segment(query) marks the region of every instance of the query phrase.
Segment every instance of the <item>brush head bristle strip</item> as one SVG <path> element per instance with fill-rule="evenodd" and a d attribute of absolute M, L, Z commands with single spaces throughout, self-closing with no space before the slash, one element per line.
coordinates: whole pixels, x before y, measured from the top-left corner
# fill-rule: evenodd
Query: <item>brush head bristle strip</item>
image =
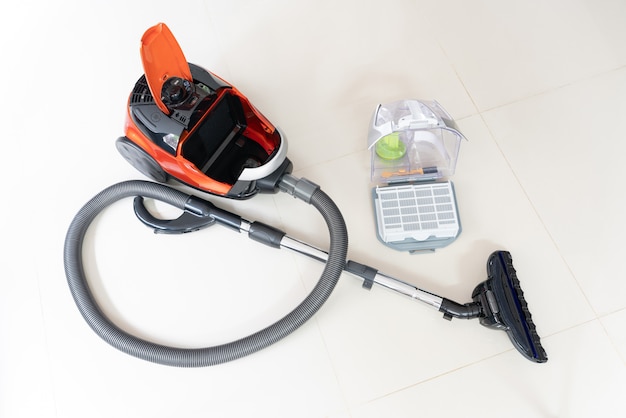
<path fill-rule="evenodd" d="M 542 363 L 547 361 L 547 355 L 542 345 L 518 279 L 515 271 L 510 253 L 506 251 L 497 251 L 492 253 L 487 262 L 488 280 L 480 284 L 474 291 L 472 296 L 474 301 L 482 305 L 483 313 L 480 319 L 481 324 L 490 328 L 499 329 L 506 331 L 515 348 L 528 359 L 534 362 Z"/>

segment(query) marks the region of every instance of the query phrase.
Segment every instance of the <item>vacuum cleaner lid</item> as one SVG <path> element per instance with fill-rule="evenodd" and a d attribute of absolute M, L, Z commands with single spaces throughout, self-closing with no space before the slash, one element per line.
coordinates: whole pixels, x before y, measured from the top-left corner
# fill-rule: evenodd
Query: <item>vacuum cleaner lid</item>
<path fill-rule="evenodd" d="M 140 53 L 147 82 L 157 106 L 164 114 L 170 114 L 170 107 L 176 107 L 189 98 L 192 89 L 193 79 L 188 63 L 178 43 L 168 27 L 162 22 L 146 30 L 141 40 Z"/>

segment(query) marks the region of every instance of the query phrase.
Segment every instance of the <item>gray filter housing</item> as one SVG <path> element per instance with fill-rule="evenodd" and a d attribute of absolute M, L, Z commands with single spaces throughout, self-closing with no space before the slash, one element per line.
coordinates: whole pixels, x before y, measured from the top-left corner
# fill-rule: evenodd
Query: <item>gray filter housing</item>
<path fill-rule="evenodd" d="M 434 251 L 450 244 L 457 238 L 461 231 L 461 225 L 452 181 L 445 182 L 430 182 L 418 184 L 407 184 L 391 186 L 377 187 L 372 190 L 377 229 L 377 237 L 384 244 L 396 250 L 414 252 Z"/>

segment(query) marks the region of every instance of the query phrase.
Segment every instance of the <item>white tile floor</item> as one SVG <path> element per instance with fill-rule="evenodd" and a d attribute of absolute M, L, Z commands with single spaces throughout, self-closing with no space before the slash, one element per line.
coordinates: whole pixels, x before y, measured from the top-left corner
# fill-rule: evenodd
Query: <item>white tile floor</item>
<path fill-rule="evenodd" d="M 5 4 L 0 32 L 4 149 L 2 206 L 4 248 L 0 255 L 0 417 L 135 417 L 208 416 L 231 417 L 383 417 L 442 416 L 497 417 L 622 417 L 626 406 L 626 285 L 622 265 L 626 228 L 623 160 L 626 148 L 621 122 L 626 114 L 626 3 L 620 0 L 486 1 L 231 1 L 55 2 L 34 1 Z M 266 116 L 286 132 L 296 175 L 316 181 L 335 200 L 345 216 L 350 235 L 350 257 L 446 297 L 466 302 L 474 286 L 483 280 L 487 254 L 498 248 L 510 250 L 550 361 L 540 366 L 526 361 L 512 347 L 504 333 L 487 330 L 474 321 L 445 321 L 431 308 L 379 289 L 366 292 L 347 274 L 317 315 L 285 340 L 248 357 L 212 368 L 179 369 L 147 363 L 119 352 L 100 340 L 83 321 L 68 291 L 61 257 L 65 232 L 77 209 L 98 191 L 115 182 L 143 177 L 120 157 L 112 143 L 122 134 L 126 95 L 142 71 L 137 47 L 144 30 L 158 21 L 167 22 L 190 59 L 237 85 Z M 157 237 L 136 221 L 127 200 L 111 206 L 92 226 L 85 256 L 87 271 L 104 311 L 128 331 L 157 342 L 188 347 L 214 345 L 249 333 L 280 318 L 310 291 L 322 269 L 312 261 L 261 246 L 220 227 L 183 236 Z M 402 98 L 437 99 L 457 120 L 468 140 L 462 146 L 454 181 L 464 231 L 454 244 L 433 254 L 413 256 L 388 249 L 376 240 L 370 197 L 367 125 L 375 104 Z M 266 221 L 320 247 L 328 244 L 321 219 L 314 211 L 287 195 L 262 196 L 243 202 L 211 200 L 250 219 Z"/>

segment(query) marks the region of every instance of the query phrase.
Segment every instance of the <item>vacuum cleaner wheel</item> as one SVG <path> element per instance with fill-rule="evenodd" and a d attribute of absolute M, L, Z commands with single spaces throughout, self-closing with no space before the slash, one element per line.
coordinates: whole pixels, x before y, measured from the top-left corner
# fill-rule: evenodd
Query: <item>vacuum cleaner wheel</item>
<path fill-rule="evenodd" d="M 162 183 L 166 183 L 170 177 L 156 161 L 140 147 L 125 137 L 120 137 L 116 142 L 116 146 L 121 155 L 134 167 L 143 174 L 153 180 Z"/>

